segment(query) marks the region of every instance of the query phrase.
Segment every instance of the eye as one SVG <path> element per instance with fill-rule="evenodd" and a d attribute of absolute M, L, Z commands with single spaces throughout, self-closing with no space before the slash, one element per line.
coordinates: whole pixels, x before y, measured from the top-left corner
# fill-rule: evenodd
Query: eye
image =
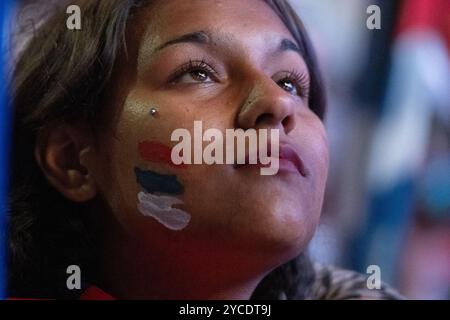
<path fill-rule="evenodd" d="M 198 69 L 196 70 L 190 71 L 188 75 L 194 80 L 200 82 L 204 82 L 210 79 L 208 74 L 204 70 Z"/>
<path fill-rule="evenodd" d="M 306 72 L 300 73 L 293 71 L 289 72 L 283 72 L 282 75 L 281 80 L 278 80 L 277 83 L 282 89 L 291 94 L 305 98 L 309 95 L 309 77 Z"/>
<path fill-rule="evenodd" d="M 172 83 L 183 83 L 188 84 L 203 83 L 207 83 L 212 82 L 216 80 L 215 73 L 214 69 L 209 66 L 206 62 L 202 61 L 192 61 L 182 66 L 172 75 L 171 80 Z"/>
<path fill-rule="evenodd" d="M 205 71 L 201 69 L 193 69 L 193 70 L 186 72 L 178 78 L 176 82 L 181 83 L 200 83 L 210 82 L 212 81 L 207 71 Z"/>
<path fill-rule="evenodd" d="M 282 89 L 283 88 L 286 91 L 294 95 L 298 95 L 297 89 L 295 85 L 292 80 L 286 79 L 284 79 L 278 82 L 278 83 Z"/>

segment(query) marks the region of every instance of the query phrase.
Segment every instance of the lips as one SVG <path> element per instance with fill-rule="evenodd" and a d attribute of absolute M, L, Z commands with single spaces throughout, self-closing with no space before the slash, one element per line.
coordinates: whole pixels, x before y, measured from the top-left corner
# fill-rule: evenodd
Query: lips
<path fill-rule="evenodd" d="M 307 177 L 307 171 L 305 167 L 304 163 L 299 154 L 294 147 L 290 144 L 286 143 L 282 143 L 279 147 L 279 172 L 288 171 L 286 172 L 291 172 L 295 171 L 304 177 Z M 269 167 L 270 163 L 266 165 L 262 164 L 259 157 L 259 150 L 256 151 L 257 164 L 249 164 L 250 155 L 248 153 L 245 157 L 245 164 L 236 164 L 233 166 L 237 169 L 243 167 L 252 166 L 260 168 L 263 167 Z M 267 153 L 269 157 L 270 155 L 271 147 L 269 143 L 267 149 Z"/>
<path fill-rule="evenodd" d="M 283 162 L 286 161 L 290 162 L 295 166 L 297 170 L 303 177 L 307 177 L 307 173 L 303 162 L 300 156 L 296 150 L 288 144 L 282 144 L 284 145 L 280 145 L 279 154 L 280 166 L 280 170 Z"/>

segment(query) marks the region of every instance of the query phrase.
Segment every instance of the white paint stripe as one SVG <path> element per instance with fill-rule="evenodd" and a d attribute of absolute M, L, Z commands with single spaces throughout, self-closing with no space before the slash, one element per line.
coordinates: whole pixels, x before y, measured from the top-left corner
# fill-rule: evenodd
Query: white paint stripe
<path fill-rule="evenodd" d="M 191 217 L 187 212 L 177 208 L 173 208 L 173 205 L 184 203 L 180 199 L 170 196 L 161 196 L 143 192 L 139 192 L 138 197 L 139 202 L 138 207 L 139 211 L 145 216 L 152 217 L 169 229 L 177 231 L 185 228 L 190 221 Z"/>

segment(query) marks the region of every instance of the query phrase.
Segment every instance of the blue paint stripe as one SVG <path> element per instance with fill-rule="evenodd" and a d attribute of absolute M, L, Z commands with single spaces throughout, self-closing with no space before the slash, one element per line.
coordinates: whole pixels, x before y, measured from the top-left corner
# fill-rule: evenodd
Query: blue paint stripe
<path fill-rule="evenodd" d="M 142 170 L 138 168 L 135 168 L 135 172 L 138 183 L 144 188 L 146 192 L 151 193 L 161 193 L 173 195 L 178 195 L 183 193 L 184 189 L 180 182 L 177 179 L 176 175 L 164 175 L 151 171 Z"/>
<path fill-rule="evenodd" d="M 10 117 L 11 110 L 8 105 L 7 98 L 7 86 L 8 80 L 6 74 L 6 66 L 10 66 L 12 59 L 8 58 L 9 48 L 9 30 L 7 22 L 13 11 L 13 0 L 1 0 L 0 3 L 0 299 L 6 298 L 6 268 L 7 226 L 6 208 L 7 188 L 7 173 L 10 141 L 9 136 L 11 124 Z"/>

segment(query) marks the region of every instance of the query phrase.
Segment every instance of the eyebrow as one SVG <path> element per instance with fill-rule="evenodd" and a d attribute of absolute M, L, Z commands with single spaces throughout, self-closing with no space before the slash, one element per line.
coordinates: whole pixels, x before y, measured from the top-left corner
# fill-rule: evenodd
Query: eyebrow
<path fill-rule="evenodd" d="M 158 51 L 162 50 L 167 47 L 180 43 L 193 43 L 204 44 L 208 44 L 212 41 L 210 41 L 210 37 L 207 32 L 203 31 L 198 31 L 191 33 L 185 34 L 169 41 L 157 47 L 158 48 L 154 51 Z"/>
<path fill-rule="evenodd" d="M 285 51 L 294 51 L 298 53 L 302 58 L 304 54 L 303 52 L 296 43 L 289 39 L 283 39 L 281 43 L 278 51 L 284 52 Z"/>
<path fill-rule="evenodd" d="M 195 43 L 205 45 L 211 44 L 211 37 L 208 32 L 204 31 L 198 31 L 182 35 L 164 43 L 156 48 L 155 52 L 157 52 L 172 45 L 183 43 Z M 289 39 L 285 38 L 281 42 L 276 52 L 293 51 L 297 53 L 303 58 L 304 54 L 303 52 L 295 42 Z"/>

